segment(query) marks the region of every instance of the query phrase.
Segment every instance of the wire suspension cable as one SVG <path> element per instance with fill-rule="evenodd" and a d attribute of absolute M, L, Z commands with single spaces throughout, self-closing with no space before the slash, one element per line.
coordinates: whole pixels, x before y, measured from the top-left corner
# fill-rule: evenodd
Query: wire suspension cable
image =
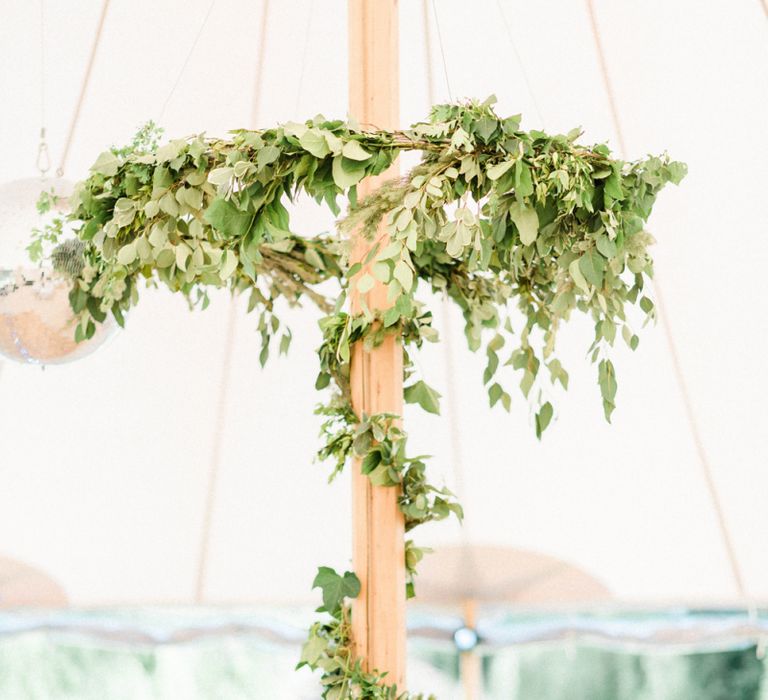
<path fill-rule="evenodd" d="M 45 0 L 40 0 L 39 6 L 40 40 L 40 102 L 41 128 L 45 128 L 46 120 L 46 62 L 45 39 Z"/>
<path fill-rule="evenodd" d="M 437 31 L 439 46 L 441 54 L 444 76 L 447 90 L 450 101 L 452 102 L 453 98 L 447 64 L 439 17 L 435 0 L 431 0 L 433 14 Z M 429 23 L 425 22 L 425 28 L 429 27 Z M 431 97 L 430 103 L 434 102 L 434 97 Z M 427 38 L 430 36 L 427 33 Z"/>
<path fill-rule="evenodd" d="M 309 9 L 307 16 L 304 40 L 297 91 L 295 103 L 294 118 L 298 118 L 301 105 L 301 101 L 303 94 L 303 87 L 308 59 L 309 41 L 312 26 L 314 10 L 314 0 L 309 0 Z"/>
<path fill-rule="evenodd" d="M 89 86 L 93 68 L 100 44 L 110 0 L 103 0 L 101 9 L 89 56 L 75 108 L 71 118 L 60 161 L 55 174 L 59 177 L 63 177 L 70 151 L 79 121 L 82 108 Z"/>
<path fill-rule="evenodd" d="M 442 299 L 442 313 L 444 337 L 442 345 L 444 350 L 445 368 L 446 414 L 449 431 L 449 440 L 451 452 L 450 461 L 455 482 L 455 489 L 461 500 L 465 492 L 463 454 L 455 377 L 456 376 L 450 303 L 446 293 Z M 429 103 L 430 109 L 436 98 L 432 57 L 432 39 L 430 25 L 428 0 L 422 0 L 422 10 L 424 30 L 425 70 Z M 461 540 L 466 544 L 468 533 L 465 523 L 461 529 Z M 448 85 L 447 66 L 444 60 L 443 64 Z M 441 42 L 441 53 L 444 57 L 443 47 Z"/>
<path fill-rule="evenodd" d="M 228 305 L 222 365 L 220 378 L 205 500 L 199 548 L 194 600 L 197 605 L 204 602 L 210 555 L 212 529 L 222 457 L 228 402 L 232 376 L 232 361 L 237 333 L 238 306 L 234 294 L 228 301 Z M 258 50 L 254 87 L 254 95 L 251 110 L 251 122 L 254 129 L 257 124 L 261 106 L 262 83 L 269 10 L 269 0 L 264 0 L 261 14 Z"/>
<path fill-rule="evenodd" d="M 747 610 L 752 623 L 757 623 L 757 608 L 754 600 L 748 593 L 740 563 L 738 558 L 722 501 L 705 447 L 694 406 L 681 364 L 660 284 L 657 276 L 652 282 L 657 303 L 657 308 L 668 347 L 675 377 L 682 400 L 687 421 L 707 490 L 715 513 L 720 534 L 730 567 L 735 587 Z M 614 128 L 623 158 L 626 158 L 627 150 L 616 99 L 607 65 L 606 56 L 596 16 L 593 0 L 586 0 L 592 35 L 597 53 L 604 86 L 607 96 Z M 762 640 L 757 649 L 762 656 Z"/>
<path fill-rule="evenodd" d="M 47 120 L 46 111 L 46 73 L 45 30 L 46 25 L 45 18 L 45 0 L 40 0 L 39 11 L 40 9 L 40 79 L 40 132 L 37 155 L 36 166 L 43 180 L 50 168 L 50 157 L 49 148 L 46 139 L 46 124 Z"/>
<path fill-rule="evenodd" d="M 211 1 L 199 27 L 197 32 L 172 86 L 162 106 L 158 120 L 162 120 L 168 105 L 178 86 L 183 76 L 202 35 L 217 0 L 211 0 Z"/>
<path fill-rule="evenodd" d="M 497 7 L 507 36 L 514 52 L 528 92 L 537 115 L 540 121 L 542 128 L 545 127 L 545 121 L 534 91 L 532 85 L 531 81 L 515 41 L 513 33 L 500 0 L 496 0 Z"/>

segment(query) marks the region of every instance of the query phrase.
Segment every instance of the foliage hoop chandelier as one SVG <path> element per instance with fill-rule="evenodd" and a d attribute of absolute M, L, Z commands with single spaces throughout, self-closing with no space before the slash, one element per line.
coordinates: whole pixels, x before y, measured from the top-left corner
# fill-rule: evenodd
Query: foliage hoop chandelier
<path fill-rule="evenodd" d="M 424 458 L 409 458 L 398 415 L 355 415 L 351 407 L 349 376 L 352 344 L 376 347 L 391 334 L 405 347 L 405 400 L 437 414 L 440 395 L 415 374 L 407 349 L 437 339 L 428 308 L 415 297 L 419 285 L 447 295 L 462 311 L 470 349 L 483 349 L 488 359 L 483 377 L 491 403 L 509 409 L 513 398 L 500 376 L 503 364 L 512 367 L 531 406 L 538 437 L 549 426 L 554 411 L 542 388 L 549 382 L 567 388 L 569 375 L 556 355 L 557 330 L 576 311 L 592 317 L 596 332 L 589 353 L 597 374 L 606 419 L 614 411 L 617 383 L 609 352 L 619 334 L 633 350 L 639 342 L 628 317 L 631 306 L 653 319 L 655 307 L 643 288 L 653 269 L 648 247 L 654 239 L 643 229 L 658 193 L 667 182 L 679 183 L 687 168 L 662 156 L 629 162 L 613 159 L 607 145 L 581 146 L 578 129 L 564 136 L 521 130 L 519 117 L 498 117 L 491 100 L 435 106 L 428 120 L 403 131 L 363 130 L 354 124 L 320 118 L 258 131 L 237 131 L 227 140 L 196 138 L 172 141 L 158 149 L 147 132 L 128 149 L 103 152 L 74 194 L 68 224 L 76 229 L 77 240 L 63 242 L 52 252 L 55 266 L 74 280 L 70 300 L 77 317 L 77 339 L 90 338 L 110 313 L 122 326 L 125 312 L 138 301 L 140 283 L 163 284 L 205 308 L 209 286 L 250 293 L 249 311 L 258 311 L 262 365 L 273 351 L 287 352 L 292 334 L 277 316 L 279 299 L 293 305 L 308 300 L 322 312 L 317 390 L 333 389 L 319 412 L 325 417 L 320 457 L 333 463 L 332 477 L 356 456 L 373 484 L 397 488 L 407 532 L 423 523 L 463 513 L 451 493 L 428 483 Z M 313 625 L 299 664 L 321 669 L 324 698 L 408 698 L 375 670 L 368 671 L 351 655 L 349 598 L 357 596 L 361 586 L 355 574 L 321 567 L 316 579 L 327 617 Z M 291 231 L 286 204 L 304 192 L 339 215 L 338 195 L 349 197 L 349 212 L 338 223 L 338 234 L 302 238 Z M 401 151 L 421 151 L 422 161 L 403 178 L 389 181 L 360 202 L 356 186 L 363 178 L 384 172 Z M 354 230 L 370 238 L 370 252 L 362 262 L 349 264 L 347 235 Z M 414 594 L 414 576 L 423 552 L 409 539 L 405 549 L 409 596 Z M 389 307 L 372 311 L 364 300 L 378 280 L 387 286 Z M 342 309 L 353 284 L 362 299 L 360 314 L 351 315 Z M 383 219 L 390 239 L 381 246 L 376 231 Z M 328 295 L 328 280 L 338 283 L 338 295 Z"/>

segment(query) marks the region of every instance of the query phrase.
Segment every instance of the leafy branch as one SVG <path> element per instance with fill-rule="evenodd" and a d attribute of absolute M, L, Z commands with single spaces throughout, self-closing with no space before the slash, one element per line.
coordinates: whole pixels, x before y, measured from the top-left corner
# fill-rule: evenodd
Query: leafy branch
<path fill-rule="evenodd" d="M 684 177 L 686 166 L 661 155 L 629 163 L 612 158 L 607 145 L 578 145 L 579 130 L 562 135 L 520 130 L 520 116 L 499 117 L 491 99 L 435 106 L 428 120 L 401 131 L 368 130 L 324 117 L 257 131 L 239 130 L 226 140 L 196 136 L 158 145 L 156 128 L 149 125 L 128 148 L 104 151 L 74 193 L 72 214 L 39 232 L 31 247 L 36 254 L 72 229 L 78 240 L 54 251 L 57 267 L 73 277 L 70 301 L 78 319 L 76 339 L 86 339 L 110 313 L 123 325 L 125 312 L 138 301 L 141 285 L 163 285 L 205 308 L 210 287 L 249 293 L 248 310 L 257 312 L 263 365 L 275 348 L 286 353 L 293 337 L 277 316 L 279 303 L 298 305 L 307 300 L 320 311 L 322 336 L 316 389 L 336 385 L 332 400 L 318 410 L 324 418 L 319 459 L 333 461 L 332 479 L 353 458 L 374 484 L 397 489 L 407 528 L 463 512 L 451 493 L 428 483 L 425 458 L 408 456 L 398 415 L 357 416 L 351 408 L 349 378 L 353 344 L 369 350 L 394 334 L 405 351 L 405 399 L 432 413 L 439 412 L 439 394 L 414 374 L 408 350 L 437 339 L 429 309 L 415 298 L 420 284 L 450 299 L 462 311 L 468 348 L 486 353 L 483 381 L 491 404 L 511 408 L 506 366 L 517 375 L 520 390 L 530 405 L 537 437 L 552 423 L 554 411 L 545 382 L 568 389 L 568 374 L 556 352 L 557 331 L 576 313 L 591 317 L 596 333 L 587 354 L 596 366 L 606 420 L 614 410 L 618 385 L 610 353 L 619 334 L 633 351 L 640 341 L 631 325 L 635 314 L 652 321 L 656 310 L 643 289 L 654 271 L 649 249 L 654 239 L 643 229 L 661 188 Z M 326 620 L 313 625 L 300 664 L 323 670 L 324 698 L 406 698 L 380 674 L 364 672 L 361 660 L 351 658 L 348 599 L 356 597 L 360 584 L 354 574 L 321 569 L 314 584 L 322 589 Z M 300 236 L 291 230 L 287 206 L 301 195 L 310 196 L 339 217 L 338 196 L 345 195 L 351 204 L 334 235 Z M 383 173 L 401 151 L 421 151 L 421 164 L 358 202 L 357 184 L 367 177 Z M 349 265 L 347 235 L 354 230 L 369 238 L 370 252 L 363 261 Z M 408 541 L 405 554 L 410 595 L 417 563 L 426 552 Z M 371 310 L 365 296 L 377 283 L 387 285 L 387 308 Z M 341 309 L 351 288 L 360 300 L 360 313 L 352 316 Z"/>

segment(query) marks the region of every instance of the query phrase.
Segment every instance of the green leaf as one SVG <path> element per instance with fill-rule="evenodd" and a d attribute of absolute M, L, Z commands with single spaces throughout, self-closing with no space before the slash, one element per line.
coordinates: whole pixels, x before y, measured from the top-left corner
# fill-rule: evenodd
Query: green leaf
<path fill-rule="evenodd" d="M 363 274 L 357 281 L 357 289 L 359 293 L 364 294 L 370 291 L 374 287 L 375 281 L 373 277 L 369 274 Z"/>
<path fill-rule="evenodd" d="M 331 152 L 324 134 L 316 129 L 309 129 L 302 134 L 299 140 L 302 147 L 303 148 L 317 158 L 323 158 Z"/>
<path fill-rule="evenodd" d="M 117 174 L 120 162 L 116 155 L 110 151 L 107 151 L 100 154 L 95 162 L 91 167 L 91 172 L 111 177 Z"/>
<path fill-rule="evenodd" d="M 136 260 L 137 254 L 136 246 L 135 242 L 131 242 L 122 247 L 117 254 L 117 262 L 123 265 L 129 265 Z"/>
<path fill-rule="evenodd" d="M 688 168 L 686 164 L 678 161 L 674 161 L 669 163 L 667 167 L 670 177 L 670 181 L 677 186 L 687 174 Z"/>
<path fill-rule="evenodd" d="M 404 398 L 406 403 L 417 404 L 425 411 L 434 414 L 439 415 L 440 411 L 439 404 L 439 400 L 441 396 L 438 392 L 423 381 L 420 380 L 404 389 Z"/>
<path fill-rule="evenodd" d="M 531 171 L 528 165 L 520 158 L 515 162 L 515 192 L 519 202 L 523 198 L 533 194 L 533 187 Z"/>
<path fill-rule="evenodd" d="M 238 263 L 238 256 L 233 250 L 225 250 L 222 256 L 220 264 L 219 274 L 220 280 L 226 280 L 233 274 L 237 267 Z"/>
<path fill-rule="evenodd" d="M 621 183 L 621 175 L 617 166 L 615 166 L 610 176 L 605 179 L 605 193 L 614 200 L 622 200 L 624 196 Z"/>
<path fill-rule="evenodd" d="M 273 145 L 269 145 L 260 149 L 257 154 L 256 164 L 259 170 L 261 170 L 268 165 L 274 162 L 279 157 L 281 152 L 279 148 Z"/>
<path fill-rule="evenodd" d="M 365 175 L 365 168 L 349 169 L 344 162 L 344 157 L 340 155 L 333 158 L 332 173 L 334 182 L 340 189 L 345 190 L 357 184 Z"/>
<path fill-rule="evenodd" d="M 613 259 L 617 254 L 617 247 L 614 241 L 613 241 L 606 235 L 602 235 L 597 239 L 596 246 L 599 252 L 607 259 Z"/>
<path fill-rule="evenodd" d="M 215 229 L 228 237 L 235 238 L 242 238 L 247 234 L 250 228 L 254 217 L 251 213 L 240 211 L 231 201 L 221 198 L 217 198 L 209 205 L 204 214 L 204 219 Z"/>
<path fill-rule="evenodd" d="M 523 205 L 516 201 L 511 204 L 509 211 L 510 217 L 519 230 L 521 242 L 525 245 L 530 245 L 536 240 L 539 228 L 539 221 L 537 213 L 534 208 Z"/>
<path fill-rule="evenodd" d="M 343 576 L 338 574 L 334 569 L 327 567 L 319 567 L 318 572 L 314 580 L 312 588 L 318 588 L 322 589 L 323 605 L 324 609 L 331 614 L 339 608 L 345 598 L 356 598 L 360 591 L 360 581 L 353 572 L 345 572 Z"/>
<path fill-rule="evenodd" d="M 536 436 L 540 439 L 542 434 L 550 423 L 553 415 L 553 408 L 550 402 L 547 402 L 542 405 L 536 416 L 535 423 L 536 421 Z"/>
<path fill-rule="evenodd" d="M 611 414 L 615 408 L 615 398 L 617 391 L 617 385 L 614 368 L 612 364 L 609 360 L 601 360 L 598 367 L 598 380 L 603 400 L 604 413 L 607 421 L 610 422 Z"/>
<path fill-rule="evenodd" d="M 498 119 L 485 115 L 475 123 L 475 132 L 483 142 L 488 143 L 498 125 Z"/>
<path fill-rule="evenodd" d="M 393 276 L 400 284 L 405 292 L 410 292 L 413 284 L 413 272 L 409 266 L 404 260 L 399 260 L 395 266 Z"/>
<path fill-rule="evenodd" d="M 493 407 L 502 397 L 505 393 L 502 386 L 498 383 L 495 383 L 489 387 L 488 392 L 490 402 L 490 406 Z"/>
<path fill-rule="evenodd" d="M 486 174 L 491 181 L 495 181 L 501 178 L 516 162 L 510 160 L 501 162 L 487 169 Z"/>
<path fill-rule="evenodd" d="M 234 169 L 231 167 L 220 167 L 210 171 L 207 180 L 212 184 L 219 187 L 229 184 L 234 174 Z"/>
<path fill-rule="evenodd" d="M 342 150 L 342 155 L 347 158 L 357 161 L 364 161 L 369 159 L 373 155 L 365 151 L 358 141 L 353 140 L 345 143 Z"/>
<path fill-rule="evenodd" d="M 605 260 L 595 249 L 591 249 L 580 257 L 578 262 L 579 268 L 586 280 L 597 288 L 602 288 L 605 265 Z"/>
<path fill-rule="evenodd" d="M 328 641 L 322 637 L 317 635 L 312 635 L 303 645 L 300 659 L 300 663 L 307 664 L 314 667 L 328 647 Z"/>
<path fill-rule="evenodd" d="M 589 286 L 581 271 L 578 259 L 571 261 L 569 268 L 569 272 L 576 286 L 585 292 L 589 293 Z"/>

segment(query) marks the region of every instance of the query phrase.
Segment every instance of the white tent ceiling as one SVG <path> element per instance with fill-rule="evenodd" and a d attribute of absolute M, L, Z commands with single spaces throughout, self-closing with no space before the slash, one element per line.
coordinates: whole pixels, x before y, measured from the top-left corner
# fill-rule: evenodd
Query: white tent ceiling
<path fill-rule="evenodd" d="M 767 599 L 768 460 L 763 269 L 768 259 L 764 166 L 768 153 L 768 25 L 756 0 L 721 3 L 598 0 L 596 9 L 630 158 L 666 149 L 691 168 L 682 186 L 663 192 L 653 217 L 658 273 L 691 396 L 747 585 L 756 597 Z M 183 299 L 153 291 L 130 316 L 127 329 L 94 356 L 73 365 L 42 370 L 6 363 L 0 369 L 0 554 L 36 565 L 61 582 L 74 604 L 193 600 L 224 350 L 227 299 L 220 295 L 205 313 L 188 313 Z M 533 549 L 574 562 L 600 579 L 622 600 L 732 601 L 736 593 L 661 326 L 644 330 L 638 352 L 616 350 L 620 392 L 612 426 L 604 423 L 593 370 L 583 358 L 591 330 L 576 322 L 561 341 L 572 377 L 569 392 L 557 398 L 558 418 L 541 443 L 535 440 L 523 399 L 517 399 L 511 416 L 488 409 L 481 383 L 481 360 L 464 350 L 455 317 L 455 396 L 464 476 L 457 485 L 447 420 L 409 411 L 405 418 L 415 449 L 435 455 L 433 469 L 458 490 L 467 515 L 464 529 L 442 524 L 417 534 L 423 544 L 469 542 Z M 217 0 L 178 83 L 179 75 L 210 0 L 112 0 L 66 174 L 78 180 L 105 145 L 127 142 L 139 123 L 154 117 L 174 136 L 260 125 L 322 113 L 343 117 L 346 112 L 346 0 L 271 2 L 258 125 L 252 115 L 261 3 Z M 317 440 L 314 348 L 320 343 L 314 313 L 308 309 L 290 314 L 295 336 L 292 353 L 260 370 L 254 320 L 243 313 L 238 320 L 206 587 L 206 601 L 305 600 L 317 564 L 346 566 L 351 547 L 348 483 L 325 484 L 327 469 L 311 463 Z M 584 2 L 437 1 L 450 86 L 454 96 L 498 96 L 500 113 L 524 113 L 524 126 L 563 131 L 582 124 L 586 141 L 616 141 Z M 1 182 L 34 175 L 40 111 L 40 12 L 38 3 L 7 0 L 0 5 Z M 102 2 L 45 2 L 46 124 L 54 162 L 59 158 Z M 401 2 L 402 124 L 409 124 L 427 113 L 422 2 Z M 445 392 L 445 354 L 438 345 L 426 349 L 419 361 L 430 382 Z M 294 214 L 295 230 L 309 233 L 333 226 L 327 215 L 304 203 Z M 499 13 L 504 10 L 534 91 L 532 99 Z M 439 100 L 448 98 L 437 46 L 433 58 Z"/>

